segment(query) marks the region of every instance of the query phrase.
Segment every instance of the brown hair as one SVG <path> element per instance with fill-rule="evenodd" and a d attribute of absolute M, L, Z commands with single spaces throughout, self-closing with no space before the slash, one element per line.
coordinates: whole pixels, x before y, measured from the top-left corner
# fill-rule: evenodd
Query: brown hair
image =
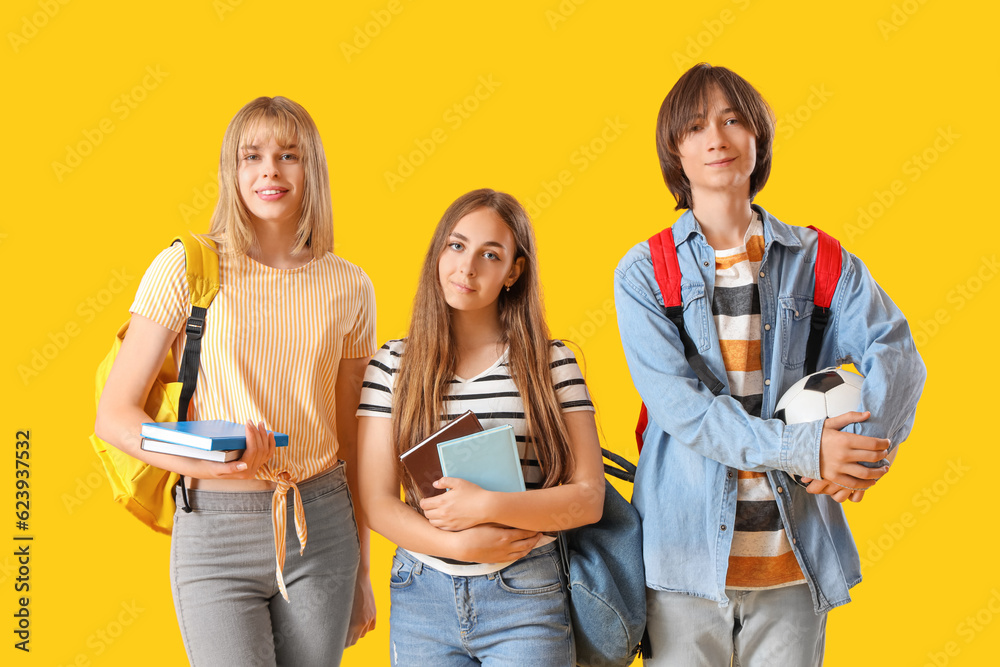
<path fill-rule="evenodd" d="M 304 169 L 304 187 L 300 218 L 297 225 L 296 242 L 292 249 L 293 255 L 308 247 L 316 259 L 333 250 L 333 220 L 328 170 L 323 146 L 315 123 L 304 108 L 290 99 L 279 97 L 258 97 L 239 110 L 227 127 L 221 148 L 219 168 L 219 198 L 212 217 L 208 236 L 217 242 L 230 254 L 246 253 L 256 242 L 250 214 L 239 193 L 237 176 L 240 147 L 252 142 L 258 132 L 264 130 L 281 146 L 298 145 Z"/>
<path fill-rule="evenodd" d="M 699 63 L 683 74 L 664 99 L 658 115 L 656 134 L 656 146 L 664 179 L 677 202 L 675 209 L 691 208 L 693 204 L 689 180 L 682 169 L 678 145 L 689 130 L 691 119 L 705 112 L 708 96 L 714 87 L 718 88 L 738 117 L 756 136 L 756 163 L 750 178 L 750 201 L 764 187 L 770 172 L 775 123 L 773 112 L 761 95 L 749 82 L 725 67 L 714 67 L 707 63 Z"/>
<path fill-rule="evenodd" d="M 392 426 L 397 454 L 401 454 L 438 429 L 445 414 L 444 397 L 455 373 L 457 348 L 450 323 L 450 310 L 441 288 L 438 273 L 439 257 L 446 246 L 451 232 L 460 219 L 478 209 L 490 209 L 510 228 L 515 240 L 514 259 L 524 258 L 522 271 L 510 290 L 499 292 L 498 305 L 502 343 L 508 347 L 508 369 L 523 402 L 526 424 L 527 446 L 533 447 L 544 475 L 544 488 L 568 481 L 572 473 L 573 460 L 560 408 L 551 379 L 549 330 L 544 318 L 533 231 L 527 214 L 519 202 L 510 195 L 488 189 L 479 189 L 461 196 L 446 210 L 435 230 L 425 257 L 414 302 L 410 326 L 394 387 Z M 397 458 L 397 473 L 405 488 L 407 501 L 416 508 L 419 495 L 412 480 Z"/>

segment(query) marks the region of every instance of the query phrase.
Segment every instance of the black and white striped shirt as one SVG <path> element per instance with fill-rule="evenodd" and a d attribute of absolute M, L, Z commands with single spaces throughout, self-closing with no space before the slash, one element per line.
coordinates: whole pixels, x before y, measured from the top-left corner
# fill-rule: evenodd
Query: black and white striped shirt
<path fill-rule="evenodd" d="M 509 372 L 506 349 L 496 362 L 477 376 L 467 379 L 455 377 L 450 383 L 445 400 L 446 415 L 442 415 L 441 425 L 469 410 L 473 411 L 485 430 L 507 424 L 514 428 L 526 489 L 539 489 L 544 479 L 534 448 L 526 440 L 526 426 L 523 403 Z M 390 340 L 373 357 L 366 372 L 357 416 L 391 417 L 393 384 L 405 345 L 405 340 Z M 550 368 L 553 385 L 563 412 L 595 410 L 573 352 L 557 339 L 551 343 Z"/>

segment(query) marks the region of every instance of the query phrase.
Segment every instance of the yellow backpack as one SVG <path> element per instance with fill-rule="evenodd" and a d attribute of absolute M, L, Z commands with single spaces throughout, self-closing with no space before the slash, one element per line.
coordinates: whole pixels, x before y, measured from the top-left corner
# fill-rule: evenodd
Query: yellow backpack
<path fill-rule="evenodd" d="M 155 421 L 183 421 L 197 382 L 201 344 L 207 310 L 219 289 L 219 259 L 214 242 L 198 236 L 186 242 L 178 236 L 172 243 L 182 243 L 185 249 L 187 282 L 190 290 L 191 313 L 186 326 L 186 341 L 179 373 L 173 350 L 169 352 L 148 396 L 144 411 Z M 145 524 L 157 532 L 171 534 L 174 510 L 173 489 L 181 475 L 154 467 L 130 456 L 92 434 L 89 439 L 102 462 L 111 485 L 114 499 Z M 128 320 L 119 329 L 109 352 L 98 368 L 96 376 L 96 398 L 99 403 L 108 376 L 129 327 Z"/>

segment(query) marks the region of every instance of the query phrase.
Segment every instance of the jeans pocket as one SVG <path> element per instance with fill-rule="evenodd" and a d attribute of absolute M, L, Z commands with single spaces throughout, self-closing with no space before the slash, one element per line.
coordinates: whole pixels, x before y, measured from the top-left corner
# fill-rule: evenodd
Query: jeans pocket
<path fill-rule="evenodd" d="M 407 559 L 403 559 L 398 556 L 394 555 L 393 558 L 389 584 L 391 588 L 398 589 L 406 588 L 413 582 L 413 578 L 416 574 L 415 569 L 415 563 Z"/>
<path fill-rule="evenodd" d="M 500 588 L 510 593 L 521 595 L 544 595 L 559 592 L 562 586 L 556 559 L 552 557 L 552 552 L 525 557 L 496 573 L 496 580 Z"/>
<path fill-rule="evenodd" d="M 779 297 L 779 303 L 782 331 L 782 362 L 785 367 L 791 369 L 796 369 L 804 365 L 806 353 L 807 342 L 810 332 L 813 303 L 812 298 L 793 296 Z"/>

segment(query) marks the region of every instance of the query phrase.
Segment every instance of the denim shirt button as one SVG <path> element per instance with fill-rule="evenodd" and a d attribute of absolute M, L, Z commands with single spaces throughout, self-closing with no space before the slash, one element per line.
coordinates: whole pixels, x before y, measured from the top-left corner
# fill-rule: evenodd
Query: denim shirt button
<path fill-rule="evenodd" d="M 777 486 L 777 492 L 780 494 L 784 493 L 783 492 L 783 488 L 779 486 L 778 488 Z"/>
<path fill-rule="evenodd" d="M 767 386 L 769 386 L 771 383 L 770 379 L 765 379 L 764 381 L 764 385 Z"/>
<path fill-rule="evenodd" d="M 734 472 L 730 471 L 728 472 L 727 473 L 727 478 L 731 478 L 733 477 L 733 473 Z"/>
<path fill-rule="evenodd" d="M 771 325 L 769 324 L 765 324 L 764 327 L 765 331 L 770 331 L 771 329 Z"/>
<path fill-rule="evenodd" d="M 721 530 L 724 531 L 728 528 L 727 527 L 726 525 L 721 525 Z"/>
<path fill-rule="evenodd" d="M 761 278 L 765 277 L 765 272 L 760 270 L 759 275 Z"/>
<path fill-rule="evenodd" d="M 704 267 L 709 267 L 710 263 L 708 261 L 704 261 L 703 264 Z"/>

